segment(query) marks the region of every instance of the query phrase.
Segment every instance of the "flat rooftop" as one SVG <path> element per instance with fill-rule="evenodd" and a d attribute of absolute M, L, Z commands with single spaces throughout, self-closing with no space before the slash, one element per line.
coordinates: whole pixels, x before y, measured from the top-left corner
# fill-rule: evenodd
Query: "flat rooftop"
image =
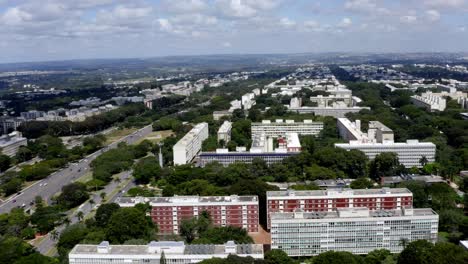
<path fill-rule="evenodd" d="M 136 204 L 140 203 L 161 204 L 169 203 L 178 204 L 190 204 L 197 205 L 205 203 L 226 203 L 249 202 L 258 202 L 258 196 L 242 196 L 232 195 L 230 196 L 184 196 L 162 197 L 121 197 L 117 198 L 116 203 L 121 204 Z"/>
<path fill-rule="evenodd" d="M 207 244 L 198 244 L 186 245 L 182 242 L 169 241 L 165 242 L 157 242 L 153 241 L 146 245 L 109 245 L 104 242 L 99 245 L 79 244 L 72 249 L 69 254 L 102 255 L 144 255 L 153 254 L 159 258 L 162 249 L 166 255 L 203 255 L 222 254 L 226 254 L 226 245 L 235 247 L 236 254 L 263 254 L 263 245 L 259 244 L 236 244 L 229 240 L 226 244 L 217 245 Z M 105 250 L 104 253 L 98 252 L 98 248 Z"/>
<path fill-rule="evenodd" d="M 197 135 L 206 127 L 208 127 L 208 124 L 205 122 L 197 124 L 195 127 L 194 127 L 175 144 L 174 146 L 180 147 L 181 146 L 186 146 L 188 142 L 189 142 L 194 139 L 196 135 Z"/>
<path fill-rule="evenodd" d="M 406 188 L 392 188 L 370 189 L 356 189 L 342 188 L 344 189 L 322 190 L 309 190 L 299 191 L 295 190 L 275 191 L 267 191 L 267 197 L 307 197 L 314 196 L 318 197 L 337 196 L 371 196 L 380 195 L 397 194 L 401 194 L 412 195 L 411 191 Z"/>
<path fill-rule="evenodd" d="M 270 218 L 273 220 L 303 219 L 322 219 L 345 218 L 387 218 L 391 217 L 412 216 L 435 216 L 438 214 L 430 208 L 406 209 L 384 210 L 370 210 L 367 208 L 342 208 L 334 211 L 328 212 L 323 211 L 311 212 L 302 212 L 298 211 L 294 212 L 271 213 Z"/>

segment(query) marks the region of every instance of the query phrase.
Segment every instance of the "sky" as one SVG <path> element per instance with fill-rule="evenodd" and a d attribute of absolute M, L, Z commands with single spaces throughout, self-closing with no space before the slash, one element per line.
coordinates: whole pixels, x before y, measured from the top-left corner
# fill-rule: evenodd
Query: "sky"
<path fill-rule="evenodd" d="M 273 53 L 335 52 L 468 52 L 468 0 L 0 0 L 0 63 L 12 62 L 98 58 L 133 58 L 178 55 Z"/>

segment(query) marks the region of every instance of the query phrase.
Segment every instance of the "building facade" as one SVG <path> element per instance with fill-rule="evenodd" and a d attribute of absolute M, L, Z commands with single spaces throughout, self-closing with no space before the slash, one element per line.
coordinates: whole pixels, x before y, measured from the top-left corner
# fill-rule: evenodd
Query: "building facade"
<path fill-rule="evenodd" d="M 231 137 L 232 123 L 228 121 L 224 121 L 224 122 L 219 129 L 217 133 L 217 139 L 219 143 L 222 139 L 224 142 L 224 143 L 228 143 L 231 139 Z"/>
<path fill-rule="evenodd" d="M 278 191 L 267 191 L 267 212 L 268 228 L 270 228 L 270 218 L 273 213 L 293 212 L 298 209 L 305 211 L 303 212 L 321 211 L 330 212 L 339 208 L 367 208 L 371 210 L 385 210 L 407 208 L 411 208 L 413 204 L 413 195 L 408 189 L 404 188 L 361 189 L 346 189 L 326 190 L 314 190 L 298 191 L 294 190 Z"/>
<path fill-rule="evenodd" d="M 250 232 L 258 232 L 259 224 L 259 204 L 257 196 L 242 196 L 232 195 L 230 196 L 185 196 L 163 197 L 146 198 L 140 197 L 121 197 L 116 202 L 122 207 L 132 207 L 140 203 L 148 203 L 152 207 L 150 215 L 154 223 L 158 225 L 160 234 L 178 234 L 180 230 L 180 225 L 182 220 L 197 217 L 205 211 L 209 213 L 214 226 L 232 226 L 242 228 Z"/>
<path fill-rule="evenodd" d="M 408 140 L 405 142 L 371 143 L 363 143 L 355 141 L 351 141 L 350 143 L 338 143 L 334 146 L 348 150 L 352 150 L 354 149 L 362 151 L 368 158 L 372 160 L 379 154 L 387 152 L 392 152 L 397 154 L 400 163 L 407 168 L 418 167 L 423 167 L 420 161 L 423 156 L 427 159 L 428 163 L 435 162 L 436 146 L 431 142 L 420 142 L 417 140 Z"/>
<path fill-rule="evenodd" d="M 204 122 L 198 124 L 173 146 L 173 159 L 174 165 L 181 165 L 185 164 L 190 163 L 197 154 L 201 150 L 203 141 L 207 139 L 209 134 L 208 127 L 208 123 Z"/>
<path fill-rule="evenodd" d="M 252 138 L 259 135 L 264 135 L 267 137 L 275 137 L 286 136 L 287 133 L 296 133 L 299 135 L 318 135 L 323 128 L 323 122 L 314 122 L 311 120 L 305 120 L 302 122 L 296 122 L 293 120 L 287 120 L 277 119 L 276 122 L 272 122 L 269 120 L 264 120 L 260 123 L 252 123 L 251 130 Z"/>
<path fill-rule="evenodd" d="M 373 159 L 379 154 L 387 152 L 392 152 L 398 154 L 399 162 L 408 168 L 415 167 L 423 167 L 420 161 L 422 157 L 426 158 L 428 162 L 435 162 L 436 147 L 434 143 L 428 142 L 420 142 L 417 140 L 408 140 L 405 142 L 394 142 L 394 134 L 392 130 L 380 122 L 378 121 L 370 121 L 369 124 L 367 133 L 361 132 L 361 121 L 357 120 L 353 122 L 346 118 L 339 118 L 337 121 L 337 126 L 341 137 L 350 143 L 336 143 L 334 146 L 348 150 L 356 149 L 362 151 L 369 159 Z"/>
<path fill-rule="evenodd" d="M 229 241 L 224 244 L 218 245 L 195 244 L 186 246 L 184 242 L 168 241 L 163 241 L 159 242 L 153 241 L 146 245 L 111 245 L 106 240 L 97 245 L 77 244 L 70 252 L 68 258 L 70 264 L 117 264 L 140 263 L 156 264 L 165 263 L 180 264 L 197 263 L 207 259 L 216 258 L 226 258 L 230 255 L 236 255 L 242 257 L 251 257 L 257 259 L 263 259 L 263 245 L 259 244 L 236 244 L 232 241 Z"/>
<path fill-rule="evenodd" d="M 356 254 L 367 254 L 376 249 L 386 249 L 393 253 L 398 253 L 402 251 L 404 246 L 404 241 L 408 243 L 423 239 L 435 243 L 437 238 L 439 216 L 431 209 L 412 209 L 378 210 L 372 211 L 366 208 L 343 208 L 330 212 L 302 212 L 274 213 L 271 217 L 271 248 L 284 250 L 289 256 L 312 256 L 328 251 L 344 251 Z"/>
<path fill-rule="evenodd" d="M 424 93 L 420 96 L 416 95 L 411 96 L 411 102 L 415 105 L 419 107 L 425 108 L 426 110 L 431 112 L 438 111 L 444 111 L 446 107 L 446 99 L 440 96 L 427 92 L 428 93 Z"/>
<path fill-rule="evenodd" d="M 9 134 L 1 136 L 0 139 L 0 147 L 1 153 L 10 157 L 11 157 L 15 156 L 18 150 L 21 146 L 26 146 L 27 144 L 27 139 L 23 137 L 22 137 L 20 132 L 15 131 Z"/>
<path fill-rule="evenodd" d="M 265 161 L 269 165 L 276 163 L 278 163 L 287 158 L 298 154 L 301 152 L 261 152 L 257 153 L 251 152 L 202 152 L 199 154 L 198 165 L 204 167 L 208 164 L 213 162 L 217 162 L 224 166 L 228 166 L 229 165 L 238 162 L 247 163 L 251 164 L 254 159 L 261 159 Z"/>

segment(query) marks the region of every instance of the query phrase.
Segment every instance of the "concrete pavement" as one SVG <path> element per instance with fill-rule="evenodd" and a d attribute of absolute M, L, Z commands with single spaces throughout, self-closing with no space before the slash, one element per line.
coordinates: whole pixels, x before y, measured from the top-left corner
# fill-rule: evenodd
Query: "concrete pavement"
<path fill-rule="evenodd" d="M 36 196 L 41 196 L 46 203 L 51 203 L 51 198 L 57 193 L 61 191 L 62 187 L 85 175 L 90 168 L 89 166 L 91 162 L 101 154 L 111 149 L 116 148 L 120 142 L 126 142 L 127 144 L 131 144 L 143 138 L 152 132 L 152 125 L 147 126 L 138 130 L 131 134 L 89 155 L 78 162 L 70 165 L 68 167 L 53 173 L 46 178 L 23 190 L 2 203 L 0 206 L 0 213 L 8 213 L 12 208 L 19 207 L 24 207 L 27 211 L 31 206 L 31 204 Z"/>

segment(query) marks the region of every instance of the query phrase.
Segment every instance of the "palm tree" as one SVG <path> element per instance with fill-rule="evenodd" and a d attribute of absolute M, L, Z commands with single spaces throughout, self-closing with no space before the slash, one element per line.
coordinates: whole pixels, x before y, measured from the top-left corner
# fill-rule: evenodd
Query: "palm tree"
<path fill-rule="evenodd" d="M 78 219 L 80 222 L 82 221 L 84 217 L 84 213 L 82 211 L 79 211 L 79 213 L 78 211 L 76 215 Z"/>
<path fill-rule="evenodd" d="M 91 206 L 92 207 L 95 203 L 96 202 L 92 199 L 90 199 L 89 202 Z"/>
<path fill-rule="evenodd" d="M 106 193 L 105 192 L 101 192 L 100 195 L 101 198 L 104 202 L 106 195 Z"/>
<path fill-rule="evenodd" d="M 54 240 L 54 241 L 58 240 L 59 236 L 59 232 L 55 230 L 52 230 L 50 234 L 52 240 Z"/>
<path fill-rule="evenodd" d="M 66 226 L 69 226 L 71 222 L 69 218 L 68 217 L 64 219 L 63 222 Z"/>
<path fill-rule="evenodd" d="M 428 158 L 427 160 L 426 156 L 422 156 L 419 161 L 419 162 L 423 168 L 428 162 Z"/>

